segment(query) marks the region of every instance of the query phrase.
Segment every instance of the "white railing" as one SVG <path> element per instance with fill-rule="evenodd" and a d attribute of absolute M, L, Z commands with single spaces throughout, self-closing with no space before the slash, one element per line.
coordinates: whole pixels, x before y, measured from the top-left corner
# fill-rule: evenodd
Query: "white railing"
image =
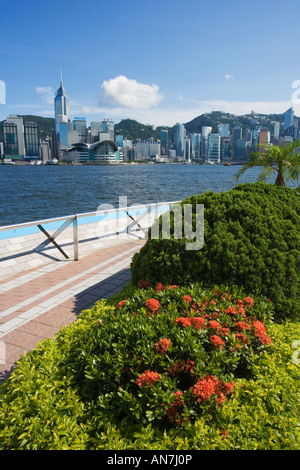
<path fill-rule="evenodd" d="M 168 209 L 172 206 L 180 201 L 173 201 L 171 202 L 164 202 L 126 207 L 124 208 L 120 207 L 116 209 L 100 210 L 93 212 L 77 214 L 61 217 L 40 220 L 5 226 L 0 226 L 0 232 L 13 232 L 15 237 L 19 236 L 15 234 L 17 230 L 32 227 L 37 227 L 47 238 L 43 245 L 46 246 L 51 243 L 62 253 L 65 258 L 69 258 L 69 257 L 57 242 L 56 239 L 64 230 L 72 224 L 73 226 L 73 234 L 74 260 L 79 261 L 79 247 L 78 224 L 82 222 L 84 225 L 84 219 L 88 217 L 91 218 L 97 218 L 109 215 L 116 219 L 121 216 L 128 218 L 128 223 L 123 231 L 129 233 L 133 226 L 137 225 L 145 234 L 146 230 L 140 225 L 141 220 L 150 213 L 154 213 L 154 218 L 158 218 L 163 211 L 159 210 L 165 205 Z M 55 229 L 54 233 L 50 234 L 48 229 L 47 231 L 43 225 L 52 224 L 58 225 L 56 224 L 60 222 L 64 222 Z M 89 224 L 93 222 L 85 222 Z"/>

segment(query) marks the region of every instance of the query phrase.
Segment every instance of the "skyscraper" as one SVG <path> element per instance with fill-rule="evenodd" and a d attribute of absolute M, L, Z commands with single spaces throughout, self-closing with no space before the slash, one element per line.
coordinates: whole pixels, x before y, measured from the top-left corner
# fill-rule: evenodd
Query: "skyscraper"
<path fill-rule="evenodd" d="M 209 135 L 212 131 L 212 127 L 207 126 L 203 126 L 201 132 L 201 156 L 203 161 L 207 161 L 208 157 L 208 137 Z"/>
<path fill-rule="evenodd" d="M 210 133 L 208 136 L 208 162 L 213 163 L 220 163 L 221 149 L 221 138 L 220 134 L 216 134 Z"/>
<path fill-rule="evenodd" d="M 71 139 L 73 144 L 73 136 L 72 132 L 74 127 L 70 121 L 70 116 L 69 99 L 67 94 L 63 86 L 62 78 L 61 80 L 60 86 L 56 93 L 54 100 L 56 133 L 57 132 L 59 144 L 61 148 L 68 148 L 70 144 L 69 136 L 72 135 Z"/>
<path fill-rule="evenodd" d="M 176 123 L 173 129 L 174 129 L 174 147 L 176 151 L 176 156 L 182 158 L 184 158 L 185 154 L 185 140 L 184 142 L 185 136 L 185 130 L 184 125 L 177 123 Z"/>
<path fill-rule="evenodd" d="M 70 116 L 69 99 L 67 94 L 63 86 L 63 84 L 62 80 L 61 80 L 59 89 L 57 91 L 54 99 L 55 115 L 55 119 L 57 132 L 59 132 L 59 128 L 58 125 L 62 123 L 66 123 L 70 122 Z"/>
<path fill-rule="evenodd" d="M 39 136 L 38 127 L 37 123 L 33 122 L 25 122 L 24 127 L 24 132 L 26 151 L 26 155 L 29 157 L 39 157 Z"/>
<path fill-rule="evenodd" d="M 23 118 L 19 116 L 11 115 L 6 119 L 7 122 L 11 122 L 15 124 L 16 124 L 17 132 L 18 150 L 18 154 L 22 156 L 26 155 L 25 143 L 24 138 L 24 129 Z"/>
<path fill-rule="evenodd" d="M 161 154 L 164 155 L 168 155 L 169 147 L 169 137 L 168 130 L 161 130 L 160 136 L 161 140 Z"/>
<path fill-rule="evenodd" d="M 237 141 L 242 139 L 242 128 L 239 126 L 235 126 L 232 131 L 232 160 L 235 161 L 237 160 Z"/>
<path fill-rule="evenodd" d="M 289 108 L 284 114 L 285 120 L 284 127 L 284 131 L 286 131 L 292 127 L 294 123 L 294 113 L 293 108 Z"/>

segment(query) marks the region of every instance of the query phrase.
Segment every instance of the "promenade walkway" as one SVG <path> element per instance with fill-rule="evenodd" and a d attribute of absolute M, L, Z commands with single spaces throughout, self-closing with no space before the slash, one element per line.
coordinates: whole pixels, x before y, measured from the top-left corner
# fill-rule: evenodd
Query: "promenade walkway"
<path fill-rule="evenodd" d="M 94 250 L 76 261 L 63 259 L 47 263 L 40 266 L 0 278 L 0 384 L 10 375 L 20 357 L 34 348 L 42 340 L 53 337 L 61 328 L 75 321 L 81 311 L 90 307 L 97 301 L 111 296 L 120 291 L 125 284 L 130 280 L 130 263 L 133 255 L 140 250 L 145 242 L 142 238 L 124 241 Z"/>

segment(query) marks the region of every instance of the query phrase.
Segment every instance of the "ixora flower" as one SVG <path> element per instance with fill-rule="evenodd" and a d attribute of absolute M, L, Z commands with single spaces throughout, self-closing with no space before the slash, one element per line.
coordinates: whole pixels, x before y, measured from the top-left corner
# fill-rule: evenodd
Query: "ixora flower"
<path fill-rule="evenodd" d="M 189 295 L 184 295 L 183 297 L 183 301 L 188 304 L 191 302 L 192 302 L 192 297 Z"/>
<path fill-rule="evenodd" d="M 165 290 L 165 286 L 163 284 L 159 283 L 157 283 L 155 289 L 156 292 L 164 291 Z"/>
<path fill-rule="evenodd" d="M 192 392 L 196 397 L 199 404 L 215 396 L 218 404 L 220 404 L 226 400 L 226 396 L 234 391 L 234 382 L 224 383 L 219 378 L 209 375 L 197 380 L 197 383 L 191 388 Z"/>
<path fill-rule="evenodd" d="M 175 324 L 178 324 L 184 327 L 191 326 L 192 323 L 190 318 L 184 317 L 180 317 L 175 319 Z"/>
<path fill-rule="evenodd" d="M 271 344 L 271 339 L 267 334 L 265 325 L 261 322 L 257 320 L 254 320 L 253 322 L 253 326 L 255 330 L 254 333 L 257 338 L 261 341 L 261 343 L 268 345 Z"/>
<path fill-rule="evenodd" d="M 210 338 L 210 341 L 213 346 L 218 347 L 221 349 L 223 349 L 223 345 L 225 344 L 223 340 L 218 336 L 214 335 L 213 334 Z"/>
<path fill-rule="evenodd" d="M 162 338 L 156 345 L 156 351 L 163 354 L 166 354 L 171 344 L 170 340 L 166 338 Z"/>
<path fill-rule="evenodd" d="M 126 300 L 123 300 L 119 302 L 117 306 L 117 308 L 118 310 L 122 308 L 126 303 Z"/>
<path fill-rule="evenodd" d="M 139 282 L 137 283 L 140 288 L 145 289 L 149 287 L 150 283 L 147 277 L 146 280 L 140 279 L 142 280 L 137 281 Z"/>
<path fill-rule="evenodd" d="M 160 304 L 158 300 L 151 298 L 153 299 L 150 299 L 146 300 L 146 306 L 147 310 L 153 313 L 155 313 L 159 310 L 160 306 Z"/>
<path fill-rule="evenodd" d="M 139 387 L 147 386 L 152 387 L 153 384 L 161 379 L 160 375 L 158 373 L 148 370 L 146 372 L 142 374 L 137 378 L 136 383 Z"/>

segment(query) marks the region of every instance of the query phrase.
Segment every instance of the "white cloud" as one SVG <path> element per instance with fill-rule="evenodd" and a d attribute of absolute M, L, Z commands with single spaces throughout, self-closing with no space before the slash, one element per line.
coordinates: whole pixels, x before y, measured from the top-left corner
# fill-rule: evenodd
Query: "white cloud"
<path fill-rule="evenodd" d="M 54 90 L 50 87 L 36 87 L 35 90 L 37 94 L 41 95 L 46 102 L 50 104 L 53 104 L 53 102 L 55 94 Z"/>
<path fill-rule="evenodd" d="M 147 109 L 158 105 L 163 98 L 162 94 L 159 91 L 159 87 L 154 84 L 150 85 L 137 82 L 136 80 L 130 79 L 121 75 L 120 76 L 103 82 L 101 86 L 103 91 L 101 96 L 100 105 L 109 106 L 119 106 L 124 108 Z"/>
<path fill-rule="evenodd" d="M 233 80 L 233 76 L 229 74 L 225 74 L 225 77 L 224 75 L 225 79 L 229 80 Z"/>

